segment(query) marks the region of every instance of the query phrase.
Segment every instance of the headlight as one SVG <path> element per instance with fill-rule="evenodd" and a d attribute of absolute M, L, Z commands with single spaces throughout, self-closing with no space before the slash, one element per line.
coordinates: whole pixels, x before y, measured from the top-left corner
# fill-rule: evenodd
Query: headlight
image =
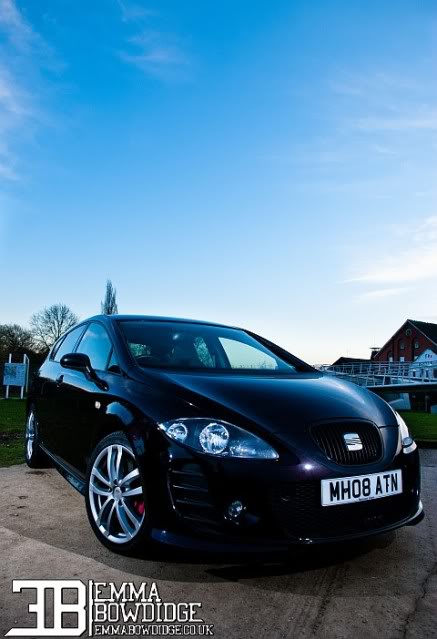
<path fill-rule="evenodd" d="M 399 426 L 399 436 L 400 440 L 403 450 L 403 452 L 407 454 L 412 452 L 418 447 L 414 441 L 404 420 L 399 414 L 395 411 L 397 422 Z"/>
<path fill-rule="evenodd" d="M 243 429 L 223 421 L 204 418 L 182 418 L 177 420 L 172 420 L 159 424 L 159 428 L 165 432 L 170 438 L 199 452 L 209 454 L 214 456 L 258 459 L 278 459 L 279 455 L 272 447 L 257 436 Z"/>

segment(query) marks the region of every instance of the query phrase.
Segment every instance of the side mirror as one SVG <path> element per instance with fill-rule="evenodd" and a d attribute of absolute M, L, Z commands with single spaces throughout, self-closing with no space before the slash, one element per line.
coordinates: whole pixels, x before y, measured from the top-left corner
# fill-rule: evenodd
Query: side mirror
<path fill-rule="evenodd" d="M 91 372 L 92 368 L 89 358 L 86 354 L 80 353 L 69 353 L 71 354 L 66 354 L 61 358 L 60 363 L 63 368 L 78 370 L 89 374 Z"/>
<path fill-rule="evenodd" d="M 86 354 L 80 353 L 71 353 L 63 355 L 60 361 L 60 365 L 64 368 L 76 370 L 83 372 L 87 379 L 93 381 L 101 390 L 108 391 L 108 384 L 103 380 L 99 378 L 96 372 L 92 366 L 89 358 Z"/>

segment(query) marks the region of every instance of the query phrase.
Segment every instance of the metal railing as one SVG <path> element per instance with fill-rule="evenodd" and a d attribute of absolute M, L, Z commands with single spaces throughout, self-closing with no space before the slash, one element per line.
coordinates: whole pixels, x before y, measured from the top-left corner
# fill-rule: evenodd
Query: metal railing
<path fill-rule="evenodd" d="M 411 385 L 427 383 L 432 383 L 437 384 L 437 363 L 415 362 L 381 362 L 377 361 L 363 362 L 358 361 L 337 365 L 320 365 L 316 367 L 322 371 L 340 377 L 348 379 L 362 386 Z"/>

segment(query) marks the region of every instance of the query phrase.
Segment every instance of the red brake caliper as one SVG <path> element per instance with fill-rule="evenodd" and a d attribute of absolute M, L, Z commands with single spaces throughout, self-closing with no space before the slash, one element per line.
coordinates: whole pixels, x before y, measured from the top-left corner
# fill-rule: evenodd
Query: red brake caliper
<path fill-rule="evenodd" d="M 144 501 L 142 500 L 136 500 L 133 502 L 133 506 L 136 512 L 141 516 L 144 514 Z"/>

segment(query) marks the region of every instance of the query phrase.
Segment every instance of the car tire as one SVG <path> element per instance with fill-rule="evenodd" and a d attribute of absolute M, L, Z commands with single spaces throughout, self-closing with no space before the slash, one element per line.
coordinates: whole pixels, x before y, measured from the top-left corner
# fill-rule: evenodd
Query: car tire
<path fill-rule="evenodd" d="M 31 468 L 40 468 L 49 467 L 50 465 L 47 457 L 39 445 L 39 426 L 36 414 L 35 407 L 31 405 L 26 419 L 25 430 L 25 442 L 24 453 L 26 464 Z"/>
<path fill-rule="evenodd" d="M 86 479 L 85 496 L 88 519 L 95 534 L 101 543 L 113 551 L 122 554 L 133 554 L 146 549 L 150 541 L 150 527 L 144 483 L 139 464 L 126 435 L 122 432 L 114 432 L 100 441 L 93 452 L 89 465 Z"/>

